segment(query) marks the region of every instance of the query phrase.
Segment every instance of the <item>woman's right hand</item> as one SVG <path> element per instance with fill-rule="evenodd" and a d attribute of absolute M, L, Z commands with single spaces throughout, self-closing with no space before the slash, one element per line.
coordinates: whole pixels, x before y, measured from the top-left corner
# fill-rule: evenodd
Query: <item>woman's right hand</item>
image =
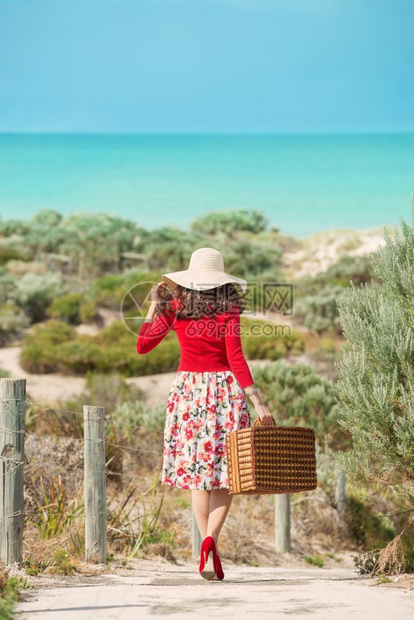
<path fill-rule="evenodd" d="M 150 291 L 150 295 L 151 301 L 152 304 L 156 304 L 160 299 L 158 292 L 158 289 L 162 286 L 166 287 L 165 282 L 161 281 L 153 285 Z"/>
<path fill-rule="evenodd" d="M 273 424 L 274 423 L 274 419 L 273 415 L 269 409 L 262 403 L 258 403 L 260 404 L 255 405 L 255 410 L 263 426 L 268 426 Z"/>

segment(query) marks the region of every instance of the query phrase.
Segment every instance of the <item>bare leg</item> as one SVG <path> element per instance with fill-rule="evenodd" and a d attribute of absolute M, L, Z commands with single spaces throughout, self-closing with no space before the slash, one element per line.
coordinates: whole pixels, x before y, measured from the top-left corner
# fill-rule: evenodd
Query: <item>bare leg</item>
<path fill-rule="evenodd" d="M 203 540 L 207 537 L 207 529 L 209 514 L 209 510 L 210 494 L 213 492 L 209 490 L 199 490 L 191 489 L 192 497 L 192 501 L 193 511 L 196 518 L 197 523 L 200 534 Z"/>
<path fill-rule="evenodd" d="M 213 489 L 211 492 L 209 510 L 207 532 L 207 536 L 211 536 L 217 544 L 219 534 L 227 516 L 234 495 L 229 494 L 227 489 Z"/>

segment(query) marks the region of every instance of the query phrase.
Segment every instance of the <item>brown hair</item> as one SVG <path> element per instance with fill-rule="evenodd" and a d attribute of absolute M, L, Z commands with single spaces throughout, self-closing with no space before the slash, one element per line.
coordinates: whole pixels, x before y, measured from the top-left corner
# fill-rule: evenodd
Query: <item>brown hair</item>
<path fill-rule="evenodd" d="M 198 319 L 204 316 L 215 316 L 220 313 L 228 312 L 231 306 L 238 306 L 241 315 L 245 308 L 245 293 L 241 290 L 239 286 L 232 283 L 227 283 L 218 287 L 202 291 L 193 290 L 180 285 L 178 285 L 172 290 L 168 289 L 163 282 L 158 289 L 158 293 L 159 299 L 156 305 L 156 313 L 166 317 L 168 312 L 175 312 L 175 318 L 193 318 Z M 178 301 L 176 309 L 172 307 L 171 303 L 174 299 Z"/>

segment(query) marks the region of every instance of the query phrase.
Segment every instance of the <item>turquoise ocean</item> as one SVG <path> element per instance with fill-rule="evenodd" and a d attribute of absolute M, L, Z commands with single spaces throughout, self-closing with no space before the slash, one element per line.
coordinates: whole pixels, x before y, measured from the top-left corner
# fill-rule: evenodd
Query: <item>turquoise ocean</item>
<path fill-rule="evenodd" d="M 242 208 L 262 210 L 272 225 L 280 228 L 283 233 L 301 237 L 323 230 L 338 228 L 365 228 L 374 226 L 399 225 L 401 217 L 411 222 L 411 197 L 414 190 L 414 133 L 400 134 L 89 134 L 0 134 L 0 214 L 3 219 L 29 217 L 42 208 L 53 208 L 65 214 L 76 212 L 105 212 L 131 219 L 148 229 L 171 225 L 187 230 L 192 219 L 210 211 Z"/>

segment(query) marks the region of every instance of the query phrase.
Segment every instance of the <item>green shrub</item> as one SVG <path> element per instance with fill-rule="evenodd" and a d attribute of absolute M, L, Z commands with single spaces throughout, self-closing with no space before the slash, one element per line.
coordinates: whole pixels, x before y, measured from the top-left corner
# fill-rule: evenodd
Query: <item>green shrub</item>
<path fill-rule="evenodd" d="M 61 274 L 49 272 L 43 275 L 28 273 L 24 275 L 18 280 L 14 289 L 9 294 L 9 299 L 25 311 L 26 314 L 31 318 L 33 322 L 39 322 L 46 318 L 46 310 L 54 299 L 63 293 L 63 280 Z"/>
<path fill-rule="evenodd" d="M 319 343 L 319 347 L 313 354 L 313 358 L 317 360 L 331 362 L 335 362 L 340 360 L 341 354 L 341 349 L 337 350 L 335 346 L 335 341 L 331 338 L 320 338 Z"/>
<path fill-rule="evenodd" d="M 137 336 L 129 331 L 122 321 L 115 321 L 95 336 L 77 333 L 74 327 L 56 319 L 51 319 L 40 325 L 34 326 L 33 332 L 25 335 L 20 361 L 23 368 L 29 372 L 36 373 L 60 372 L 83 376 L 88 370 L 101 373 L 118 372 L 127 377 L 148 375 L 176 371 L 180 356 L 180 346 L 174 331 L 169 332 L 158 346 L 147 354 L 138 354 L 136 348 Z M 264 336 L 242 335 L 242 341 L 246 359 L 277 359 L 289 353 L 303 351 L 303 343 L 299 334 L 274 338 Z M 243 322 L 247 322 L 247 328 L 253 321 L 243 318 Z"/>
<path fill-rule="evenodd" d="M 212 235 L 219 234 L 223 232 L 230 235 L 236 231 L 246 231 L 254 233 L 259 233 L 265 230 L 268 224 L 268 220 L 263 213 L 257 210 L 249 209 L 235 209 L 233 210 L 224 210 L 214 211 L 199 217 L 191 222 L 191 230 L 195 232 L 202 230 L 205 234 Z"/>
<path fill-rule="evenodd" d="M 21 251 L 17 248 L 9 247 L 5 247 L 2 243 L 0 246 L 0 265 L 5 265 L 11 260 L 22 260 L 22 255 Z"/>
<path fill-rule="evenodd" d="M 265 272 L 273 269 L 273 280 L 279 281 L 282 252 L 281 248 L 273 244 L 268 245 L 250 240 L 244 240 L 236 241 L 227 249 L 223 253 L 227 270 L 231 273 L 237 273 L 238 276 L 246 279 L 259 277 Z"/>
<path fill-rule="evenodd" d="M 401 229 L 397 228 L 393 237 L 384 232 L 385 243 L 374 255 L 373 266 L 380 282 L 374 282 L 357 287 L 351 284 L 338 298 L 338 306 L 346 342 L 343 348 L 343 356 L 337 365 L 338 380 L 335 384 L 335 394 L 338 404 L 338 423 L 352 436 L 352 449 L 333 453 L 335 464 L 345 472 L 349 481 L 358 486 L 392 492 L 396 506 L 412 507 L 414 475 L 413 463 L 414 393 L 413 369 L 414 347 L 413 295 L 414 291 L 414 200 L 412 206 L 412 225 L 401 219 Z M 396 548 L 400 548 L 401 539 L 398 533 L 389 550 L 379 554 L 379 564 L 392 563 L 398 571 Z M 405 527 L 412 527 L 413 513 L 403 509 L 401 516 Z"/>
<path fill-rule="evenodd" d="M 94 300 L 87 298 L 89 299 L 84 299 L 81 303 L 79 307 L 79 319 L 81 323 L 87 324 L 92 322 L 98 319 L 99 313 L 96 304 Z"/>
<path fill-rule="evenodd" d="M 325 285 L 319 289 L 318 293 L 305 296 L 296 300 L 295 309 L 295 315 L 302 320 L 304 325 L 310 329 L 319 333 L 327 331 L 341 335 L 342 331 L 336 299 L 343 291 L 343 287 L 337 285 L 333 286 L 329 285 Z"/>
<path fill-rule="evenodd" d="M 69 552 L 62 548 L 58 548 L 53 554 L 52 558 L 52 562 L 49 568 L 49 571 L 54 574 L 63 575 L 73 575 L 76 571 L 76 566 L 71 562 Z"/>
<path fill-rule="evenodd" d="M 0 620 L 13 620 L 15 617 L 15 607 L 21 595 L 21 589 L 26 589 L 31 587 L 28 583 L 26 578 L 23 578 L 15 576 L 9 576 L 9 569 L 1 563 L 0 570 Z"/>
<path fill-rule="evenodd" d="M 41 539 L 48 539 L 64 532 L 68 525 L 78 517 L 84 513 L 84 504 L 77 505 L 74 499 L 67 501 L 67 493 L 61 479 L 52 478 L 48 480 L 49 488 L 44 482 L 42 477 L 40 477 L 40 486 L 43 498 L 41 502 L 34 500 L 37 514 L 33 524 L 38 528 L 39 534 Z"/>
<path fill-rule="evenodd" d="M 75 328 L 62 321 L 52 319 L 41 325 L 36 326 L 32 334 L 27 334 L 24 340 L 20 361 L 23 368 L 29 372 L 40 373 L 60 372 L 78 375 L 84 375 L 88 370 L 105 373 L 118 371 L 127 376 L 154 374 L 161 372 L 168 372 L 176 370 L 180 354 L 179 344 L 173 332 L 167 335 L 161 347 L 157 347 L 147 355 L 138 355 L 136 349 L 136 337 L 131 338 L 130 332 L 126 329 L 122 322 L 114 322 L 108 329 L 108 333 L 104 330 L 96 336 L 77 334 Z"/>
<path fill-rule="evenodd" d="M 312 556 L 308 555 L 303 556 L 305 561 L 311 564 L 315 565 L 319 567 L 323 567 L 324 566 L 324 562 L 323 557 L 319 554 L 315 552 Z"/>
<path fill-rule="evenodd" d="M 337 334 L 342 334 L 336 299 L 344 289 L 351 281 L 357 286 L 363 283 L 378 280 L 373 267 L 373 259 L 375 253 L 359 256 L 350 256 L 345 254 L 334 264 L 324 271 L 312 276 L 301 277 L 296 283 L 295 290 L 296 295 L 295 306 L 295 315 L 302 320 L 306 327 L 320 333 L 325 331 Z"/>
<path fill-rule="evenodd" d="M 40 325 L 34 325 L 31 333 L 27 333 L 23 340 L 20 358 L 20 363 L 26 372 L 39 373 L 47 373 L 56 372 L 59 358 L 60 345 L 75 339 L 77 335 L 75 328 L 62 321 L 55 319 L 51 319 Z"/>
<path fill-rule="evenodd" d="M 303 338 L 299 333 L 292 330 L 291 334 L 284 334 L 276 331 L 278 326 L 273 323 L 251 319 L 241 315 L 241 323 L 246 327 L 246 333 L 242 335 L 242 346 L 246 359 L 260 359 L 277 360 L 290 354 L 297 354 L 303 352 L 304 348 Z"/>
<path fill-rule="evenodd" d="M 30 326 L 30 319 L 17 305 L 7 302 L 0 307 L 0 346 L 2 347 L 16 338 L 20 337 L 24 334 L 24 330 Z"/>
<path fill-rule="evenodd" d="M 96 279 L 88 292 L 88 299 L 94 302 L 96 307 L 102 307 L 119 310 L 122 302 L 122 309 L 124 313 L 133 310 L 135 316 L 137 313 L 137 308 L 136 304 L 142 305 L 146 299 L 152 284 L 160 281 L 161 277 L 160 273 L 154 270 L 150 271 L 143 271 L 139 269 L 131 269 L 122 274 L 116 275 L 107 275 Z M 125 295 L 132 289 L 133 296 Z"/>
<path fill-rule="evenodd" d="M 368 550 L 376 548 L 383 548 L 396 534 L 394 525 L 389 518 L 382 517 L 364 501 L 367 497 L 349 486 L 345 497 L 346 515 L 347 522 L 352 536 L 356 544 L 361 545 L 364 549 Z"/>
<path fill-rule="evenodd" d="M 317 441 L 323 444 L 327 439 L 332 446 L 343 445 L 344 441 L 343 432 L 339 431 L 337 424 L 337 405 L 335 401 L 331 382 L 320 377 L 311 366 L 300 364 L 289 365 L 282 361 L 276 361 L 261 368 L 255 369 L 254 374 L 255 382 L 260 391 L 262 398 L 274 415 L 277 424 L 282 424 L 304 426 L 310 426 L 314 429 Z"/>
<path fill-rule="evenodd" d="M 22 562 L 22 566 L 24 567 L 26 575 L 33 576 L 37 576 L 41 572 L 45 570 L 52 562 L 52 558 L 48 556 L 45 560 L 43 557 L 34 556 L 33 554 L 29 554 Z"/>
<path fill-rule="evenodd" d="M 112 444 L 130 445 L 143 450 L 143 454 L 131 453 L 136 464 L 141 458 L 145 468 L 157 467 L 158 454 L 162 453 L 162 439 L 165 422 L 165 402 L 149 408 L 143 399 L 145 393 L 133 383 L 127 383 L 124 377 L 114 372 L 110 374 L 100 374 L 90 372 L 86 374 L 86 385 L 84 390 L 77 396 L 64 402 L 58 415 L 54 415 L 53 410 L 47 412 L 43 419 L 52 433 L 59 435 L 83 437 L 83 417 L 75 415 L 66 414 L 64 410 L 82 412 L 84 403 L 104 404 L 105 410 L 105 437 L 108 442 L 106 446 L 106 460 L 109 465 L 108 472 L 122 472 L 125 459 L 125 450 Z"/>
<path fill-rule="evenodd" d="M 55 298 L 47 310 L 47 314 L 52 318 L 62 320 L 74 325 L 80 324 L 80 306 L 83 296 L 79 293 L 69 293 Z"/>
<path fill-rule="evenodd" d="M 360 256 L 352 256 L 344 254 L 335 264 L 330 266 L 324 271 L 319 273 L 314 276 L 305 276 L 299 279 L 296 283 L 296 292 L 297 296 L 302 298 L 311 295 L 317 295 L 326 286 L 339 286 L 344 288 L 349 285 L 351 280 L 357 286 L 365 282 L 369 282 L 373 279 L 377 279 L 372 263 L 373 255 L 369 254 Z"/>
<path fill-rule="evenodd" d="M 99 346 L 90 336 L 81 334 L 77 339 L 63 343 L 56 348 L 55 363 L 55 368 L 54 372 L 58 372 L 67 373 L 75 375 L 84 375 L 89 369 L 100 370 L 100 364 L 105 354 Z"/>

